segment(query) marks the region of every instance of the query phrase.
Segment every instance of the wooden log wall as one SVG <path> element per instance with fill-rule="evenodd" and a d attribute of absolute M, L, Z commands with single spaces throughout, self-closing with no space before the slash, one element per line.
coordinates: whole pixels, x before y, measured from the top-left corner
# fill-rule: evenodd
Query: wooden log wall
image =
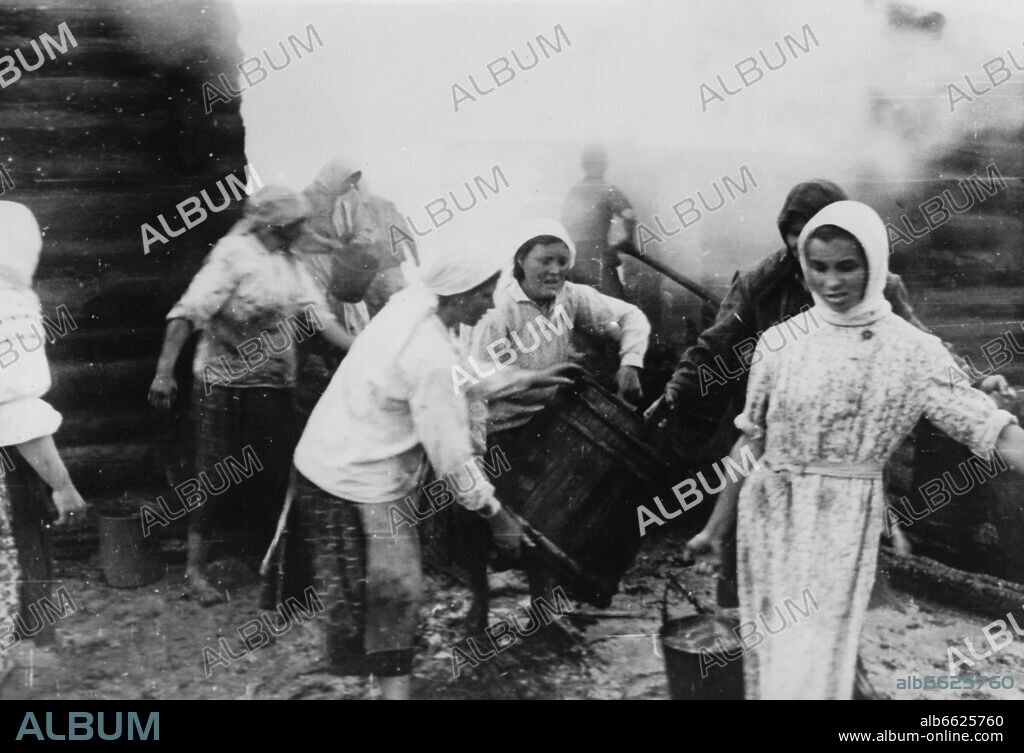
<path fill-rule="evenodd" d="M 181 433 L 171 417 L 155 415 L 145 404 L 167 312 L 212 246 L 238 217 L 238 202 L 145 255 L 140 226 L 146 221 L 159 228 L 157 216 L 163 214 L 173 228 L 182 227 L 174 206 L 207 188 L 217 201 L 216 183 L 232 173 L 244 182 L 244 134 L 238 101 L 216 103 L 210 115 L 205 112 L 201 85 L 223 73 L 238 90 L 238 22 L 229 3 L 210 0 L 57 0 L 4 5 L 0 17 L 0 55 L 13 55 L 19 48 L 31 67 L 37 57 L 30 43 L 46 33 L 59 42 L 59 25 L 66 24 L 77 45 L 12 80 L 0 92 L 0 161 L 15 186 L 4 183 L 2 199 L 24 203 L 33 210 L 44 232 L 44 247 L 35 282 L 45 313 L 61 331 L 47 347 L 54 383 L 48 398 L 64 415 L 64 423 L 56 438 L 74 479 L 90 501 L 166 480 L 166 458 L 188 455 L 168 448 Z M 192 364 L 185 354 L 178 372 L 187 376 Z M 75 326 L 57 316 L 62 307 Z"/>

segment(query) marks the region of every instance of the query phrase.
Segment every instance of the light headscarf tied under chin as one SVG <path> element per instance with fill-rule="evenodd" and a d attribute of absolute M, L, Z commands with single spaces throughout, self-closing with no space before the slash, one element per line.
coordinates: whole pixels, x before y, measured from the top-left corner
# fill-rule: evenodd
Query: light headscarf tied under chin
<path fill-rule="evenodd" d="M 806 281 L 808 275 L 806 253 L 808 238 L 816 229 L 826 225 L 833 225 L 847 231 L 859 241 L 865 252 L 868 276 L 862 300 L 845 313 L 836 312 L 822 299 L 812 291 L 812 296 L 815 302 L 814 312 L 830 323 L 842 326 L 855 326 L 869 324 L 891 313 L 891 306 L 883 295 L 888 275 L 889 248 L 888 235 L 884 223 L 878 214 L 868 206 L 860 202 L 846 200 L 830 204 L 814 215 L 801 232 L 798 243 L 799 260 Z"/>

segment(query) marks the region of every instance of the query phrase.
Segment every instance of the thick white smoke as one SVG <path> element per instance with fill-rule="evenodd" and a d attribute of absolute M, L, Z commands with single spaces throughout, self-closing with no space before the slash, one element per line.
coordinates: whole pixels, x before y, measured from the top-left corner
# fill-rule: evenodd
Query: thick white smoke
<path fill-rule="evenodd" d="M 916 10 L 941 12 L 946 20 L 940 35 L 890 26 L 888 2 L 797 0 L 767 3 L 727 0 L 713 3 L 648 0 L 641 2 L 247 2 L 236 2 L 244 55 L 280 54 L 276 43 L 313 25 L 325 46 L 269 76 L 242 95 L 248 157 L 265 180 L 302 188 L 329 157 L 342 154 L 364 167 L 366 186 L 393 200 L 423 228 L 430 226 L 423 206 L 452 189 L 466 203 L 464 182 L 479 175 L 491 181 L 496 164 L 511 185 L 431 234 L 424 245 L 463 242 L 498 245 L 522 216 L 558 216 L 561 199 L 579 175 L 579 152 L 585 142 L 604 141 L 611 157 L 609 178 L 627 191 L 648 221 L 658 214 L 668 229 L 678 226 L 670 206 L 701 190 L 712 202 L 723 174 L 738 181 L 740 166 L 747 165 L 759 187 L 651 250 L 690 275 L 729 275 L 736 265 L 758 258 L 779 244 L 773 221 L 790 185 L 812 177 L 828 177 L 850 188 L 920 179 L 923 160 L 961 135 L 990 125 L 1024 122 L 1023 73 L 1013 70 L 1015 79 L 950 115 L 947 84 L 983 80 L 982 64 L 1009 49 L 1023 62 L 1024 5 L 996 0 L 934 0 Z M 525 73 L 512 64 L 516 78 L 454 111 L 452 85 L 494 87 L 486 65 L 514 50 L 527 64 L 538 33 L 554 43 L 559 25 L 570 42 Z M 772 59 L 786 34 L 812 47 L 789 55 L 785 65 L 733 96 L 701 106 L 700 84 L 720 89 L 714 78 L 720 73 L 730 89 L 742 88 L 734 65 L 762 50 Z M 806 41 L 805 26 L 811 29 L 818 45 Z"/>

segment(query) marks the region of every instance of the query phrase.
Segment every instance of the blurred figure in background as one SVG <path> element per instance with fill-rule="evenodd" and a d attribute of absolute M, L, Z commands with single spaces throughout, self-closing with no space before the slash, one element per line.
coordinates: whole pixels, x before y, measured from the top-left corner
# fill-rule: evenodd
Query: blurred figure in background
<path fill-rule="evenodd" d="M 0 200 L 0 342 L 10 345 L 4 355 L 15 354 L 0 366 L 0 687 L 9 673 L 21 667 L 38 683 L 40 670 L 56 669 L 56 635 L 51 619 L 42 620 L 40 600 L 51 598 L 54 572 L 50 526 L 81 522 L 87 506 L 72 482 L 52 439 L 63 417 L 42 399 L 52 383 L 45 351 L 39 299 L 31 286 L 43 243 L 36 218 L 25 205 Z M 49 500 L 58 512 L 55 522 Z"/>
<path fill-rule="evenodd" d="M 310 230 L 317 235 L 335 242 L 351 252 L 358 251 L 371 256 L 377 261 L 377 267 L 363 298 L 371 316 L 375 315 L 393 294 L 407 286 L 400 266 L 408 253 L 412 262 L 417 262 L 416 248 L 408 225 L 393 203 L 359 188 L 362 172 L 353 168 L 340 158 L 335 158 L 326 164 L 304 193 L 310 204 L 311 213 L 308 225 Z M 343 284 L 339 276 L 365 274 L 367 267 L 361 254 L 356 262 L 335 254 L 333 258 L 341 260 L 327 271 L 335 285 Z"/>
<path fill-rule="evenodd" d="M 623 285 L 619 272 L 621 261 L 615 251 L 609 247 L 608 239 L 613 217 L 622 218 L 627 240 L 623 242 L 634 246 L 636 220 L 631 204 L 621 190 L 603 179 L 609 163 L 604 148 L 598 145 L 590 145 L 584 151 L 581 163 L 586 177 L 571 189 L 563 207 L 563 222 L 576 248 L 578 259 L 568 278 L 571 282 L 587 284 L 598 289 L 601 293 L 621 299 L 625 298 Z"/>

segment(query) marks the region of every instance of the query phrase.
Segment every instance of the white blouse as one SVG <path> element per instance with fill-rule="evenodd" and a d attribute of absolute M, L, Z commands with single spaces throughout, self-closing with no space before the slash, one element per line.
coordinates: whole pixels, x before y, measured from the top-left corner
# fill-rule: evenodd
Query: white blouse
<path fill-rule="evenodd" d="M 51 387 L 51 377 L 45 353 L 45 330 L 42 324 L 38 297 L 30 290 L 0 289 L 0 446 L 16 445 L 55 433 L 62 421 L 62 416 L 41 398 Z"/>

